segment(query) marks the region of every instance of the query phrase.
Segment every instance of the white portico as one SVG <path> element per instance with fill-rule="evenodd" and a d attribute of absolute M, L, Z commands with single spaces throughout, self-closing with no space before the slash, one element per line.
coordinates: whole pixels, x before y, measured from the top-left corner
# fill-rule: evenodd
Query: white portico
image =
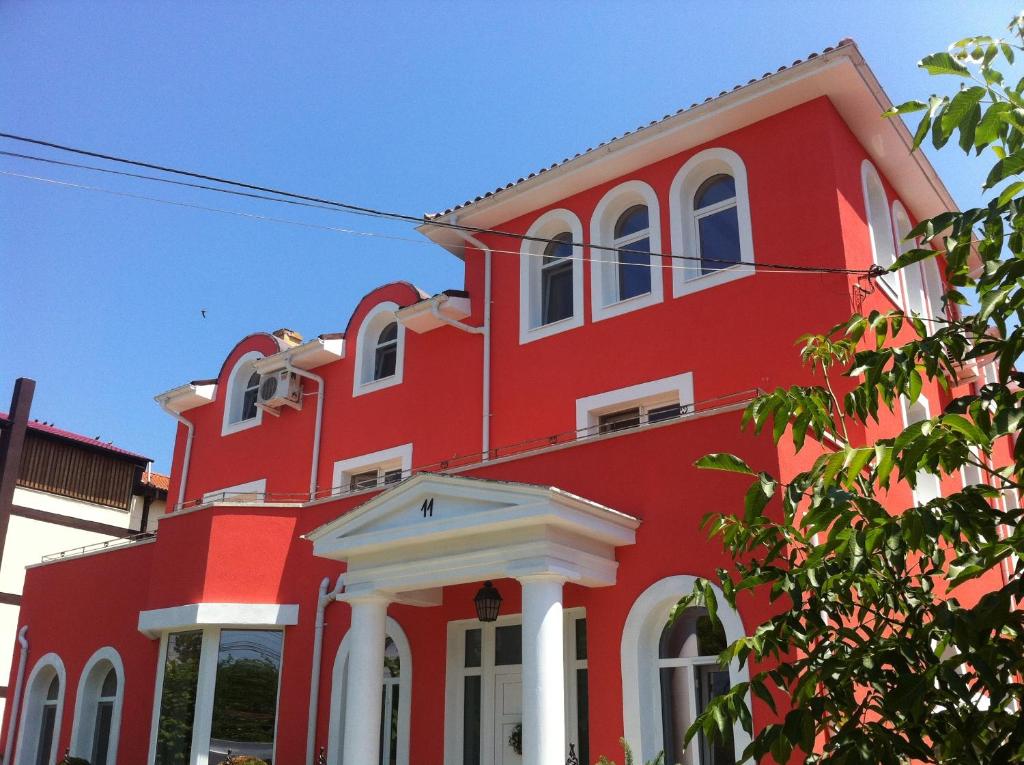
<path fill-rule="evenodd" d="M 384 654 L 387 606 L 391 602 L 423 606 L 440 605 L 443 586 L 515 578 L 522 585 L 522 688 L 523 764 L 550 765 L 566 760 L 562 590 L 565 582 L 594 587 L 614 585 L 616 573 L 615 547 L 633 544 L 639 519 L 552 487 L 422 473 L 378 495 L 366 503 L 308 534 L 316 555 L 346 562 L 345 592 L 338 597 L 352 604 L 342 761 L 346 763 L 376 763 L 379 757 L 380 705 L 364 703 L 380 691 L 380 668 Z"/>

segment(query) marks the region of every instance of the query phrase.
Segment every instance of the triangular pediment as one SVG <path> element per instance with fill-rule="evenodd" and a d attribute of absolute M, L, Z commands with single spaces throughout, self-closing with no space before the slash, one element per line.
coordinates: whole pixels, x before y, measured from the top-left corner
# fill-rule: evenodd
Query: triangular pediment
<path fill-rule="evenodd" d="M 553 487 L 434 474 L 419 474 L 385 491 L 305 536 L 314 543 L 314 553 L 344 560 L 354 555 L 382 549 L 422 544 L 432 539 L 460 537 L 547 524 L 571 525 L 592 522 L 594 529 L 616 527 L 635 529 L 636 519 Z"/>

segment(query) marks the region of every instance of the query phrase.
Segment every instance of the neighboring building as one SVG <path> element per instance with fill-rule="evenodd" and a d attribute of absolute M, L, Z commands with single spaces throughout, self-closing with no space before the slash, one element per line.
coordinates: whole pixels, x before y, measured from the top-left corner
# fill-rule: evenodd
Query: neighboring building
<path fill-rule="evenodd" d="M 49 423 L 26 419 L 26 426 L 17 464 L 8 457 L 10 438 L 0 441 L 0 465 L 10 465 L 13 493 L 0 502 L 6 514 L 6 502 L 10 502 L 0 568 L 0 676 L 6 678 L 11 672 L 10 662 L 14 649 L 26 566 L 35 565 L 48 554 L 64 550 L 85 551 L 102 549 L 155 526 L 156 519 L 165 511 L 168 478 L 152 472 L 149 459 L 105 442 L 57 428 Z M 11 417 L 0 412 L 0 430 L 11 430 Z M 10 689 L 3 685 L 0 709 Z"/>
<path fill-rule="evenodd" d="M 553 765 L 615 753 L 624 734 L 642 763 L 666 748 L 669 762 L 722 765 L 734 759 L 726 747 L 679 744 L 689 722 L 715 692 L 746 677 L 746 669 L 719 670 L 713 658 L 721 645 L 772 613 L 767 601 L 751 598 L 740 613 L 724 609 L 725 636 L 709 632 L 700 608 L 666 628 L 669 609 L 694 583 L 730 562 L 698 526 L 705 512 L 742 507 L 743 482 L 693 469 L 694 460 L 711 451 L 737 452 L 787 481 L 809 457 L 739 430 L 741 411 L 756 390 L 814 381 L 793 347 L 799 334 L 846 319 L 853 310 L 906 306 L 936 316 L 941 281 L 934 263 L 874 282 L 863 275 L 872 264 L 890 265 L 907 224 L 954 207 L 950 197 L 901 121 L 878 116 L 890 103 L 853 42 L 846 42 L 428 219 L 419 230 L 465 263 L 463 288 L 428 297 L 404 281 L 383 285 L 359 301 L 344 331 L 304 342 L 293 333 L 251 334 L 229 351 L 216 377 L 181 385 L 156 398 L 179 421 L 169 493 L 173 505 L 155 537 L 95 555 L 68 557 L 29 570 L 21 616 L 29 640 L 21 714 L 3 739 L 19 765 L 50 761 L 65 750 L 103 762 L 206 765 L 248 751 L 280 765 L 312 764 L 322 748 L 329 765 Z M 947 395 L 931 384 L 904 416 L 938 410 Z M 885 418 L 869 436 L 896 432 L 900 415 Z M 895 504 L 912 501 L 901 485 L 890 492 Z M 481 230 L 473 234 L 445 226 L 454 222 Z M 771 718 L 756 700 L 755 722 Z M 543 239 L 510 239 L 495 230 Z"/>

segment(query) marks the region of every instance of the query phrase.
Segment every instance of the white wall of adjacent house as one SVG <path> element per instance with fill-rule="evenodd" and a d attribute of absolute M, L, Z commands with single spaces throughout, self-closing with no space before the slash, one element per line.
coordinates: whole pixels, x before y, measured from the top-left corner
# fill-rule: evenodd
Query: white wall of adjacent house
<path fill-rule="evenodd" d="M 22 595 L 26 566 L 40 563 L 42 556 L 111 540 L 112 536 L 13 515 L 10 519 L 0 572 L 0 592 Z M 42 492 L 16 487 L 14 494 L 14 505 L 74 518 L 127 528 L 132 517 L 130 512 Z M 0 685 L 8 681 L 12 664 L 16 662 L 16 636 L 20 608 L 14 605 L 0 604 Z M 0 717 L 4 714 L 6 699 L 0 699 Z M 31 644 L 31 624 L 28 637 Z"/>

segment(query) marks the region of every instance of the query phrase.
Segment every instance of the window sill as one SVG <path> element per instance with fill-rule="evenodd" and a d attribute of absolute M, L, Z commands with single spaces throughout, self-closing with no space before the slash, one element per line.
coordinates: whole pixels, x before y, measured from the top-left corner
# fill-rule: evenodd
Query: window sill
<path fill-rule="evenodd" d="M 353 392 L 353 396 L 357 396 L 367 394 L 391 387 L 402 383 L 402 375 L 397 373 L 388 377 L 363 383 L 356 385 Z"/>
<path fill-rule="evenodd" d="M 248 420 L 231 423 L 225 423 L 222 428 L 221 436 L 226 436 L 260 426 L 262 419 L 259 413 L 257 416 Z"/>
<path fill-rule="evenodd" d="M 652 283 L 652 291 L 614 302 L 607 305 L 594 304 L 592 312 L 593 322 L 614 317 L 637 310 L 652 306 L 662 302 L 662 294 L 660 289 L 654 289 Z M 661 269 L 657 268 L 653 275 L 657 278 L 661 279 Z"/>
<path fill-rule="evenodd" d="M 673 277 L 673 293 L 676 298 L 728 283 L 755 274 L 755 263 L 742 262 L 707 274 L 686 278 L 684 269 L 675 271 Z"/>
<path fill-rule="evenodd" d="M 521 345 L 567 331 L 582 326 L 583 323 L 581 315 L 575 314 L 564 319 L 534 327 L 521 326 L 519 341 Z"/>

